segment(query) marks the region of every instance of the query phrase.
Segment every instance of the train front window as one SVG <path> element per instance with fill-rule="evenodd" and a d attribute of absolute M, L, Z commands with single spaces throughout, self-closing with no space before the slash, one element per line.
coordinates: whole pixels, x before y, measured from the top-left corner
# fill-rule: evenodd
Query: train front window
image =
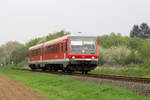
<path fill-rule="evenodd" d="M 73 39 L 72 38 L 71 43 L 70 46 L 71 44 L 71 49 L 95 49 L 95 40 L 91 39 L 82 39 L 78 38 L 80 39 Z"/>
<path fill-rule="evenodd" d="M 88 54 L 86 53 L 90 54 L 88 53 L 92 54 L 95 54 L 96 52 L 95 53 L 96 45 L 96 38 L 90 37 L 71 37 L 70 40 L 70 45 L 71 53 L 76 54 L 80 54 L 83 52 L 79 52 L 83 50 L 83 49 L 87 51 L 83 53 L 85 53 Z M 91 52 L 92 50 L 92 53 Z M 94 53 L 93 52 L 94 50 Z"/>
<path fill-rule="evenodd" d="M 78 48 L 82 48 L 83 43 L 81 42 L 83 41 L 77 40 L 71 40 L 71 48 L 74 49 Z"/>

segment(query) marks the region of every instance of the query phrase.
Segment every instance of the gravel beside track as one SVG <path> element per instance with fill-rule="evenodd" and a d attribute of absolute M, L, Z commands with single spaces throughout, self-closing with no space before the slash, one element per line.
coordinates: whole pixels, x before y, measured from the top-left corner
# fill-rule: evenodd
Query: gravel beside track
<path fill-rule="evenodd" d="M 46 99 L 42 97 L 38 94 L 34 92 L 29 88 L 20 84 L 17 82 L 13 80 L 10 80 L 12 79 L 6 77 L 2 75 L 0 75 L 0 100 L 46 100 Z"/>
<path fill-rule="evenodd" d="M 150 96 L 150 84 L 138 83 L 133 82 L 121 81 L 113 80 L 105 79 L 101 79 L 86 77 L 75 76 L 67 75 L 62 75 L 65 77 L 69 77 L 73 78 L 82 82 L 88 82 L 95 83 L 100 85 L 109 84 L 114 85 L 121 88 L 126 88 L 132 90 L 134 92 L 135 92 L 140 95 L 145 96 Z"/>
<path fill-rule="evenodd" d="M 135 92 L 140 95 L 145 96 L 150 96 L 150 78 L 145 78 L 131 77 L 121 76 L 109 75 L 105 75 L 89 74 L 85 75 L 76 73 L 71 74 L 59 72 L 45 72 L 38 70 L 34 71 L 26 69 L 15 69 L 17 70 L 21 70 L 35 72 L 48 73 L 52 74 L 66 77 L 70 77 L 78 80 L 84 82 L 90 82 L 102 85 L 105 84 L 109 84 L 114 85 L 121 88 L 126 88 Z"/>

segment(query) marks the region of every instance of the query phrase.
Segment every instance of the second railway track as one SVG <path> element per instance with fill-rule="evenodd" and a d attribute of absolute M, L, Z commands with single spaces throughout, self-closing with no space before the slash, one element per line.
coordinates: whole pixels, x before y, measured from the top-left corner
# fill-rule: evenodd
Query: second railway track
<path fill-rule="evenodd" d="M 146 78 L 134 77 L 121 76 L 115 75 L 111 75 L 97 74 L 86 74 L 74 73 L 70 73 L 56 72 L 51 72 L 38 70 L 32 71 L 34 70 L 26 69 L 22 69 L 14 68 L 12 69 L 19 70 L 27 71 L 36 72 L 47 73 L 61 75 L 69 75 L 73 76 L 86 77 L 104 79 L 114 80 L 121 81 L 133 82 L 140 83 L 144 83 L 146 84 L 150 83 L 150 78 Z"/>

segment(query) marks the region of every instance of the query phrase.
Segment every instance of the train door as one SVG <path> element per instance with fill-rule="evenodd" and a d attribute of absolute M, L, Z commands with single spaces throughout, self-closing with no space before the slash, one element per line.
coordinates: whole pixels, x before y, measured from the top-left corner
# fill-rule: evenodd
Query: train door
<path fill-rule="evenodd" d="M 64 59 L 64 42 L 62 42 L 61 45 L 61 59 Z"/>
<path fill-rule="evenodd" d="M 61 56 L 62 54 L 61 58 L 63 59 L 66 59 L 67 45 L 67 42 L 65 41 L 64 40 L 61 44 Z"/>
<path fill-rule="evenodd" d="M 43 67 L 43 52 L 44 48 L 41 47 L 40 50 L 41 48 L 40 52 L 41 50 L 40 62 L 40 66 Z"/>
<path fill-rule="evenodd" d="M 64 59 L 66 59 L 67 47 L 67 41 L 65 39 L 64 44 Z"/>

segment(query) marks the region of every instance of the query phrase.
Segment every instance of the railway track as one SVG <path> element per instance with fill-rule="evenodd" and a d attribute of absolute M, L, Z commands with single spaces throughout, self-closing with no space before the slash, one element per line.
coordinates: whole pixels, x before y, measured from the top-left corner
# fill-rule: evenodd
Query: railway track
<path fill-rule="evenodd" d="M 26 69 L 22 69 L 14 68 L 12 69 L 19 70 L 27 71 L 36 72 L 47 73 L 59 75 L 69 75 L 73 76 L 86 77 L 94 78 L 105 79 L 114 80 L 121 81 L 134 82 L 139 83 L 143 83 L 147 84 L 150 83 L 150 78 L 146 78 L 132 77 L 122 76 L 110 75 L 96 74 L 86 74 L 74 73 L 70 73 L 56 72 L 51 72 L 38 70 L 32 71 L 34 70 Z"/>

